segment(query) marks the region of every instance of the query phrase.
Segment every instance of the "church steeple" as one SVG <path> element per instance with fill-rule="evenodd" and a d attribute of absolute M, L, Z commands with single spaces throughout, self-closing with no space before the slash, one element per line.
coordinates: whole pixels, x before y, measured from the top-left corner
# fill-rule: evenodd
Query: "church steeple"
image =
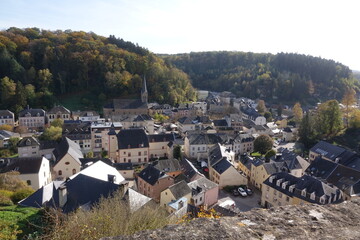
<path fill-rule="evenodd" d="M 141 101 L 144 103 L 148 103 L 148 93 L 147 89 L 146 80 L 145 76 L 144 76 L 142 88 L 141 93 Z"/>

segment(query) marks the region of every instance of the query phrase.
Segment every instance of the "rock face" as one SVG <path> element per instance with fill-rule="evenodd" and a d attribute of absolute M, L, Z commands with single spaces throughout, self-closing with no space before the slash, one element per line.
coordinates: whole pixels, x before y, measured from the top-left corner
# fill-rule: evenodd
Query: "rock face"
<path fill-rule="evenodd" d="M 196 219 L 187 224 L 169 225 L 162 229 L 141 231 L 131 236 L 122 236 L 103 238 L 102 240 L 156 239 L 160 240 L 167 239 L 183 239 L 187 240 L 192 239 L 255 239 L 271 240 L 280 239 L 305 239 L 309 240 L 316 239 L 344 239 L 348 240 L 352 239 L 356 240 L 360 239 L 360 199 L 356 199 L 351 201 L 335 205 L 328 205 L 324 206 L 316 205 L 288 206 L 267 209 L 258 209 L 243 213 L 236 217 L 225 217 L 218 219 Z"/>

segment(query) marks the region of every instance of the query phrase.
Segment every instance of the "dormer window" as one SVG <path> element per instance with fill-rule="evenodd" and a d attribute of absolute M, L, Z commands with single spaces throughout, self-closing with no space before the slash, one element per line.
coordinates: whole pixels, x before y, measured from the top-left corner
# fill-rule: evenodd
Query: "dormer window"
<path fill-rule="evenodd" d="M 310 194 L 310 198 L 311 200 L 315 200 L 315 192 L 314 192 Z"/>
<path fill-rule="evenodd" d="M 291 185 L 289 188 L 289 192 L 293 193 L 294 191 L 295 185 Z"/>
<path fill-rule="evenodd" d="M 279 186 L 280 186 L 282 182 L 284 179 L 279 179 L 278 181 L 277 179 L 276 185 Z"/>
<path fill-rule="evenodd" d="M 286 189 L 286 187 L 289 182 L 287 181 L 283 183 L 282 184 L 282 189 Z"/>
<path fill-rule="evenodd" d="M 325 204 L 325 200 L 323 196 L 321 197 L 320 198 L 320 202 L 321 204 Z"/>
<path fill-rule="evenodd" d="M 303 189 L 301 192 L 301 196 L 306 197 L 306 189 Z"/>
<path fill-rule="evenodd" d="M 273 181 L 275 178 L 275 176 L 271 176 L 269 179 L 269 182 L 272 183 L 273 183 Z"/>

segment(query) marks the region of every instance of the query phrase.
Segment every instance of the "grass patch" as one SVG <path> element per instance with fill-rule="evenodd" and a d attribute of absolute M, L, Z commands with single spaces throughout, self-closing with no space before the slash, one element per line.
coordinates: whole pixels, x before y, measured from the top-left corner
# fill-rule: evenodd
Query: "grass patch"
<path fill-rule="evenodd" d="M 262 154 L 258 152 L 254 152 L 250 154 L 252 157 L 261 157 L 262 155 Z"/>
<path fill-rule="evenodd" d="M 3 225 L 2 229 L 0 229 L 0 236 L 5 236 L 9 233 L 9 229 L 17 229 L 17 235 L 12 237 L 15 239 L 22 239 L 26 236 L 40 230 L 35 226 L 39 226 L 41 224 L 42 214 L 40 210 L 35 208 L 23 207 L 14 205 L 12 206 L 0 207 L 0 215 L 1 225 Z M 14 230 L 13 232 L 9 234 L 14 234 Z"/>

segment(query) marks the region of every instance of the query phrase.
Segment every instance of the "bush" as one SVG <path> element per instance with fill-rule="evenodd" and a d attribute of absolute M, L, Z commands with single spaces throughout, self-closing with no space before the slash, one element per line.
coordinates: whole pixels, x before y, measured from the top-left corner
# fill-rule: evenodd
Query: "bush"
<path fill-rule="evenodd" d="M 10 197 L 13 202 L 13 203 L 17 203 L 21 200 L 29 196 L 30 195 L 34 192 L 34 190 L 30 188 L 25 188 L 21 189 L 12 194 L 11 197 Z"/>
<path fill-rule="evenodd" d="M 1 191 L 0 194 L 0 206 L 9 206 L 13 205 L 13 203 L 10 197 L 5 195 L 2 195 Z"/>
<path fill-rule="evenodd" d="M 109 198 L 103 199 L 89 211 L 82 210 L 80 209 L 77 211 L 68 215 L 63 214 L 54 210 L 48 213 L 48 225 L 50 228 L 46 236 L 42 236 L 46 239 L 60 240 L 66 240 L 99 239 L 103 237 L 122 235 L 129 235 L 142 230 L 159 228 L 171 223 L 173 219 L 169 218 L 165 210 L 157 206 L 144 207 L 135 212 L 131 212 L 128 205 L 125 202 L 121 201 L 122 197 L 121 193 L 115 193 L 113 197 Z"/>

